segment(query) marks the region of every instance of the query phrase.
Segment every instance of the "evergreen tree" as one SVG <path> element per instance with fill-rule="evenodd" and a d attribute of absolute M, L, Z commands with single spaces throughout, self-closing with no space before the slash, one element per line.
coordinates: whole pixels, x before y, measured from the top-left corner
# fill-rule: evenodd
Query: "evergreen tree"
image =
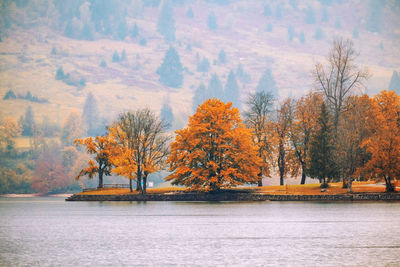
<path fill-rule="evenodd" d="M 88 23 L 85 23 L 85 24 L 82 29 L 80 36 L 80 39 L 85 40 L 91 41 L 94 40 L 94 37 L 92 29 Z"/>
<path fill-rule="evenodd" d="M 276 7 L 276 17 L 277 19 L 281 19 L 283 16 L 282 11 L 283 7 L 282 9 L 282 4 L 278 4 Z"/>
<path fill-rule="evenodd" d="M 288 30 L 288 35 L 289 41 L 292 41 L 295 35 L 295 31 L 293 25 L 289 25 Z"/>
<path fill-rule="evenodd" d="M 211 12 L 208 17 L 207 24 L 209 29 L 214 31 L 215 30 L 218 28 L 216 17 L 214 12 Z"/>
<path fill-rule="evenodd" d="M 10 91 L 7 91 L 3 98 L 3 100 L 14 99 L 16 99 L 16 96 L 12 89 L 8 90 Z"/>
<path fill-rule="evenodd" d="M 334 177 L 335 170 L 334 165 L 333 152 L 334 146 L 333 148 L 332 134 L 333 132 L 329 113 L 324 102 L 321 107 L 321 111 L 320 115 L 318 119 L 318 129 L 315 134 L 311 137 L 309 154 L 310 156 L 310 163 L 307 171 L 309 176 L 313 178 L 318 178 L 322 184 L 321 187 L 327 187 L 327 183 L 326 178 L 328 179 L 328 183 L 330 178 Z"/>
<path fill-rule="evenodd" d="M 202 82 L 198 87 L 195 92 L 192 100 L 192 104 L 193 112 L 196 112 L 198 105 L 201 105 L 207 98 L 207 94 L 205 85 Z"/>
<path fill-rule="evenodd" d="M 322 10 L 322 22 L 328 22 L 329 18 L 328 11 L 326 7 L 324 6 Z"/>
<path fill-rule="evenodd" d="M 267 16 L 268 17 L 272 15 L 272 12 L 270 6 L 267 4 L 265 4 L 264 7 L 264 13 L 263 11 L 264 16 Z"/>
<path fill-rule="evenodd" d="M 208 85 L 207 92 L 207 97 L 210 98 L 216 98 L 222 101 L 223 99 L 224 101 L 225 97 L 223 89 L 222 84 L 217 75 L 217 74 L 214 73 L 211 78 Z"/>
<path fill-rule="evenodd" d="M 259 81 L 258 86 L 257 84 L 256 92 L 261 92 L 263 91 L 267 93 L 270 92 L 275 99 L 277 99 L 279 95 L 278 90 L 276 86 L 276 83 L 270 70 L 271 69 L 266 69 Z"/>
<path fill-rule="evenodd" d="M 147 45 L 147 41 L 146 38 L 141 38 L 139 42 L 140 45 L 142 46 L 146 46 Z"/>
<path fill-rule="evenodd" d="M 400 94 L 400 77 L 397 71 L 393 71 L 393 73 L 390 82 L 389 86 L 389 90 L 395 91 L 399 96 Z"/>
<path fill-rule="evenodd" d="M 189 18 L 194 18 L 194 13 L 192 9 L 192 7 L 189 7 L 186 13 L 186 16 Z"/>
<path fill-rule="evenodd" d="M 303 30 L 301 33 L 300 31 L 299 39 L 302 44 L 305 43 L 305 36 Z"/>
<path fill-rule="evenodd" d="M 131 36 L 132 38 L 136 38 L 139 34 L 139 30 L 136 22 L 133 27 L 131 32 Z"/>
<path fill-rule="evenodd" d="M 341 29 L 342 28 L 339 18 L 336 18 L 335 24 L 335 28 L 337 29 Z"/>
<path fill-rule="evenodd" d="M 35 132 L 36 126 L 34 118 L 34 113 L 31 106 L 26 107 L 25 116 L 21 116 L 20 120 L 19 122 L 22 128 L 22 135 L 25 136 L 33 136 L 34 132 Z"/>
<path fill-rule="evenodd" d="M 112 62 L 119 62 L 120 60 L 120 59 L 119 55 L 117 51 L 114 51 L 112 58 Z"/>
<path fill-rule="evenodd" d="M 164 101 L 163 105 L 161 109 L 160 114 L 161 119 L 166 126 L 165 129 L 167 130 L 171 129 L 172 125 L 174 121 L 174 117 L 172 109 L 170 105 L 169 101 Z"/>
<path fill-rule="evenodd" d="M 315 32 L 314 37 L 316 40 L 322 40 L 324 38 L 324 34 L 322 29 L 319 27 L 318 27 Z"/>
<path fill-rule="evenodd" d="M 127 24 L 126 23 L 126 19 L 124 18 L 122 18 L 119 23 L 117 29 L 116 35 L 117 39 L 122 40 L 124 40 L 128 34 Z"/>
<path fill-rule="evenodd" d="M 309 24 L 315 24 L 316 20 L 315 18 L 315 14 L 313 8 L 311 6 L 308 6 L 307 10 L 306 8 L 306 23 Z"/>
<path fill-rule="evenodd" d="M 210 64 L 207 58 L 204 57 L 201 61 L 198 61 L 197 67 L 197 71 L 202 72 L 208 72 L 209 70 Z"/>
<path fill-rule="evenodd" d="M 170 49 L 166 52 L 162 65 L 157 69 L 157 73 L 160 77 L 159 81 L 163 84 L 167 86 L 177 88 L 181 86 L 183 81 L 183 68 L 178 54 L 176 50 L 172 47 L 170 47 Z"/>
<path fill-rule="evenodd" d="M 224 49 L 220 50 L 218 57 L 219 62 L 223 64 L 227 63 L 226 62 L 226 54 L 224 50 L 222 50 Z"/>
<path fill-rule="evenodd" d="M 87 126 L 87 134 L 88 136 L 92 136 L 96 135 L 96 131 L 98 127 L 99 121 L 99 114 L 97 102 L 95 98 L 91 92 L 90 91 L 86 98 L 83 109 L 82 115 L 82 119 L 83 123 Z"/>
<path fill-rule="evenodd" d="M 267 28 L 267 32 L 272 32 L 272 24 L 270 23 L 268 23 Z"/>
<path fill-rule="evenodd" d="M 353 37 L 354 39 L 358 39 L 359 35 L 359 33 L 358 28 L 354 28 L 353 31 Z"/>
<path fill-rule="evenodd" d="M 127 58 L 125 49 L 123 49 L 122 53 L 121 51 L 121 56 L 120 61 L 125 61 Z"/>
<path fill-rule="evenodd" d="M 107 67 L 107 64 L 105 60 L 102 60 L 100 64 L 100 67 L 104 67 L 103 68 Z"/>
<path fill-rule="evenodd" d="M 163 3 L 158 19 L 157 26 L 157 30 L 160 34 L 164 36 L 165 40 L 170 41 L 174 41 L 175 39 L 175 22 L 173 16 L 173 7 L 170 1 L 169 0 L 165 0 Z"/>
<path fill-rule="evenodd" d="M 239 87 L 238 86 L 234 72 L 231 70 L 228 76 L 227 82 L 225 86 L 225 100 L 232 103 L 234 107 L 241 108 L 240 97 Z"/>
<path fill-rule="evenodd" d="M 382 1 L 370 0 L 370 2 L 368 10 L 368 15 L 366 23 L 366 28 L 368 31 L 375 32 L 380 32 L 381 28 L 382 13 L 384 5 L 385 5 L 385 1 Z"/>
<path fill-rule="evenodd" d="M 60 67 L 57 69 L 56 76 L 56 80 L 62 80 L 66 78 L 64 77 L 66 77 L 62 67 Z"/>

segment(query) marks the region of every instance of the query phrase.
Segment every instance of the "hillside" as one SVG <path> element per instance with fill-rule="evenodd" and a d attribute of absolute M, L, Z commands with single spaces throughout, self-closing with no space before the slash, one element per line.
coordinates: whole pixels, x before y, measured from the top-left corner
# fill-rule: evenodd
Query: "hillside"
<path fill-rule="evenodd" d="M 400 68 L 400 49 L 398 45 L 400 38 L 400 7 L 396 1 L 387 1 L 382 10 L 379 33 L 366 30 L 371 6 L 365 1 L 335 1 L 330 5 L 324 5 L 325 1 L 219 1 L 174 1 L 175 42 L 167 42 L 157 31 L 157 20 L 162 6 L 156 2 L 151 5 L 137 4 L 142 1 L 124 1 L 116 2 L 124 8 L 129 32 L 135 22 L 139 29 L 139 36 L 135 38 L 127 35 L 123 41 L 94 31 L 94 41 L 72 39 L 65 36 L 65 22 L 55 19 L 56 8 L 50 4 L 43 14 L 32 8 L 33 3 L 21 4 L 11 2 L 8 12 L 12 24 L 1 30 L 0 55 L 0 97 L 11 89 L 16 93 L 24 95 L 28 91 L 40 98 L 48 99 L 49 103 L 35 103 L 20 99 L 10 100 L 0 100 L 1 117 L 10 116 L 17 118 L 22 115 L 28 105 L 32 105 L 37 121 L 46 116 L 52 121 L 61 124 L 70 111 L 75 110 L 81 113 L 87 93 L 92 91 L 98 102 L 101 115 L 110 121 L 121 111 L 143 107 L 150 107 L 158 113 L 163 102 L 169 99 L 175 116 L 174 128 L 183 127 L 192 111 L 192 98 L 195 90 L 202 81 L 206 86 L 212 74 L 216 72 L 224 85 L 230 70 L 236 70 L 240 63 L 250 78 L 247 82 L 239 81 L 243 103 L 248 93 L 254 91 L 261 76 L 267 67 L 271 70 L 281 97 L 302 95 L 313 87 L 312 72 L 314 64 L 325 59 L 334 36 L 353 38 L 355 47 L 359 54 L 357 61 L 360 66 L 368 67 L 372 76 L 366 84 L 366 92 L 375 93 L 388 86 L 392 72 Z M 179 88 L 172 88 L 162 85 L 156 72 L 162 62 L 165 52 L 171 46 L 175 47 L 185 68 L 183 85 Z M 81 89 L 54 78 L 59 67 L 72 75 L 86 78 L 86 85 Z M 210 63 L 210 70 L 205 73 L 196 71 L 196 56 L 197 52 L 200 58 L 206 57 Z M 211 12 L 215 12 L 218 28 L 212 32 L 207 26 L 207 18 Z M 111 62 L 114 51 L 120 53 L 125 49 L 127 58 L 124 62 Z M 316 23 L 306 24 L 306 9 L 313 7 Z M 218 54 L 223 48 L 228 59 L 225 64 L 218 62 Z M 313 37 L 318 26 L 323 30 L 323 40 L 317 40 Z M 265 4 L 271 8 L 272 14 L 265 17 L 264 10 Z M 322 10 L 327 10 L 328 18 L 326 22 L 321 21 Z M 293 40 L 289 40 L 288 27 L 294 28 Z M 193 11 L 193 19 L 186 16 L 189 6 Z M 305 38 L 304 44 L 299 40 L 302 31 Z M 358 38 L 354 38 L 353 30 L 358 30 Z M 140 39 L 146 39 L 146 45 L 140 44 Z M 107 67 L 99 66 L 104 59 Z"/>

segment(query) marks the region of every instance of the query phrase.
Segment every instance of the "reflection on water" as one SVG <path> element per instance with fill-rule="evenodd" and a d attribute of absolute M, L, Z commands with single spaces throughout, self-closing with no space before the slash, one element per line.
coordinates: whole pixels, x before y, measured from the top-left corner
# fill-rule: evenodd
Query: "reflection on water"
<path fill-rule="evenodd" d="M 0 266 L 33 265 L 91 266 L 96 265 L 226 265 L 252 266 L 257 265 L 294 265 L 309 266 L 364 265 L 368 266 L 385 265 L 400 265 L 400 203 L 377 202 L 357 203 L 263 202 L 222 203 L 200 202 L 66 202 L 61 198 L 41 198 L 19 199 L 0 198 Z"/>

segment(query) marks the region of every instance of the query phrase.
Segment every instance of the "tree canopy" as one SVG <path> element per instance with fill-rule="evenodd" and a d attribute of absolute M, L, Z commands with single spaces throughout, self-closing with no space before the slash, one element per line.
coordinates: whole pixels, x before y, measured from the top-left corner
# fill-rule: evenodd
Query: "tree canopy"
<path fill-rule="evenodd" d="M 233 107 L 230 103 L 226 104 L 217 99 L 209 99 L 199 106 L 196 113 L 189 119 L 189 123 L 187 127 L 181 130 L 176 131 L 176 139 L 171 145 L 171 154 L 167 161 L 170 165 L 171 174 L 166 179 L 177 185 L 183 185 L 193 189 L 202 189 L 208 191 L 240 185 L 246 183 L 256 183 L 258 171 L 261 164 L 257 154 L 257 148 L 253 145 L 250 132 L 241 121 L 238 109 Z"/>

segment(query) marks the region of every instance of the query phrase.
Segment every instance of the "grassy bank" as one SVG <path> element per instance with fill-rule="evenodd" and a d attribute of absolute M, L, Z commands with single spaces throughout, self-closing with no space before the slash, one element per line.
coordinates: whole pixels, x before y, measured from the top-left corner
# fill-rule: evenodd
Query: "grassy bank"
<path fill-rule="evenodd" d="M 274 195 L 334 195 L 347 193 L 347 188 L 342 188 L 342 183 L 329 183 L 330 187 L 324 192 L 321 193 L 320 184 L 293 185 L 275 186 L 253 187 L 239 187 L 231 190 L 245 190 L 252 193 Z M 353 182 L 353 193 L 380 193 L 385 192 L 385 186 L 382 184 L 377 184 L 373 182 Z M 79 193 L 79 195 L 108 195 L 131 194 L 140 194 L 135 191 L 131 193 L 129 189 L 109 188 L 98 190 Z M 153 188 L 147 189 L 147 194 L 172 194 L 178 192 L 184 192 L 189 191 L 185 188 L 179 187 L 167 187 L 163 188 Z M 398 181 L 396 186 L 400 186 Z"/>

